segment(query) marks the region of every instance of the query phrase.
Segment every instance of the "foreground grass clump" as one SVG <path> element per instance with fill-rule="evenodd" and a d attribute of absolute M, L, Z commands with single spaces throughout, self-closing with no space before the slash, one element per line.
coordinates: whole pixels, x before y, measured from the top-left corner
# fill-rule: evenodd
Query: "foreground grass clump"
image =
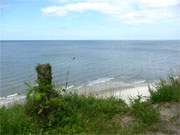
<path fill-rule="evenodd" d="M 27 116 L 25 113 L 25 108 L 21 105 L 15 105 L 13 106 L 8 108 L 4 107 L 0 108 L 0 133 L 1 135 L 14 134 L 20 134 L 35 133 L 35 126 L 34 122 L 33 122 L 31 117 Z"/>
<path fill-rule="evenodd" d="M 138 98 L 133 100 L 132 103 L 132 115 L 134 115 L 139 121 L 144 123 L 145 124 L 149 126 L 153 124 L 158 122 L 160 118 L 160 115 L 158 110 L 154 108 L 150 102 L 146 101 L 142 101 L 140 97 Z"/>
<path fill-rule="evenodd" d="M 108 132 L 110 133 L 115 131 L 116 126 L 113 126 L 111 120 L 114 114 L 123 114 L 127 112 L 128 108 L 126 104 L 123 101 L 112 98 L 106 99 L 98 99 L 94 97 L 89 96 L 89 97 L 68 94 L 63 96 L 52 98 L 49 101 L 49 106 L 48 108 L 50 109 L 48 115 L 40 122 L 38 122 L 40 127 L 42 128 L 43 132 L 54 133 L 66 134 L 89 133 L 97 133 Z M 109 128 L 110 125 L 113 128 Z"/>
<path fill-rule="evenodd" d="M 125 103 L 123 101 L 112 98 L 106 99 L 97 99 L 94 97 L 89 97 L 74 95 L 65 95 L 63 99 L 63 104 L 62 104 L 58 107 L 59 111 L 60 112 L 53 112 L 51 116 L 54 116 L 53 120 L 48 121 L 54 125 L 62 127 L 60 129 L 59 127 L 59 132 L 64 133 L 82 133 L 80 132 L 89 133 L 98 133 L 107 132 L 107 129 L 109 130 L 108 132 L 113 132 L 114 128 L 112 123 L 111 122 L 113 115 L 118 114 L 123 114 L 127 111 L 127 107 Z M 109 126 L 113 126 L 110 129 Z"/>
<path fill-rule="evenodd" d="M 169 101 L 175 102 L 179 102 L 180 100 L 180 78 L 169 77 L 167 80 L 161 80 L 159 84 L 158 86 L 157 84 L 156 90 L 150 90 L 150 94 L 151 94 L 150 98 L 152 102 L 156 103 L 157 102 L 171 102 Z"/>
<path fill-rule="evenodd" d="M 106 99 L 98 99 L 94 97 L 88 97 L 69 94 L 63 96 L 51 98 L 49 101 L 49 111 L 47 116 L 42 118 L 37 112 L 37 116 L 31 115 L 26 110 L 28 106 L 24 107 L 25 106 L 19 105 L 11 106 L 7 108 L 3 106 L 0 110 L 0 133 L 3 134 L 77 134 L 81 133 L 98 134 L 103 134 L 107 133 L 111 134 L 118 133 L 121 128 L 120 123 L 116 124 L 112 121 L 113 116 L 117 114 L 121 116 L 127 112 L 128 108 L 126 104 L 122 101 L 117 99 L 112 98 Z"/>

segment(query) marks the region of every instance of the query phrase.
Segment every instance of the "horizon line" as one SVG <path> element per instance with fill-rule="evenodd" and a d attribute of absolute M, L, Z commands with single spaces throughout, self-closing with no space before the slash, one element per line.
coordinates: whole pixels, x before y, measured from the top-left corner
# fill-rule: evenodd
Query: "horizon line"
<path fill-rule="evenodd" d="M 180 39 L 2 39 L 4 40 L 0 39 L 0 41 L 176 41 L 180 40 Z"/>

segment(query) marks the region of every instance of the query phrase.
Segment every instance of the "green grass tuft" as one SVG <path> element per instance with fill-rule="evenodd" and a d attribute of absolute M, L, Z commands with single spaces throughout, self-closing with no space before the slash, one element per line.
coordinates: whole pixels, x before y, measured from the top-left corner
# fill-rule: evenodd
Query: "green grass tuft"
<path fill-rule="evenodd" d="M 151 93 L 150 97 L 151 101 L 155 103 L 160 102 L 180 102 L 180 78 L 169 77 L 168 80 L 161 80 L 159 84 L 156 88 L 156 90 L 150 90 L 150 95 Z"/>
<path fill-rule="evenodd" d="M 142 122 L 147 125 L 151 125 L 159 121 L 160 117 L 160 114 L 158 110 L 154 108 L 153 107 L 151 103 L 147 101 L 141 101 L 141 100 L 140 96 L 139 98 L 132 101 L 132 115 L 133 115 L 141 122 Z"/>

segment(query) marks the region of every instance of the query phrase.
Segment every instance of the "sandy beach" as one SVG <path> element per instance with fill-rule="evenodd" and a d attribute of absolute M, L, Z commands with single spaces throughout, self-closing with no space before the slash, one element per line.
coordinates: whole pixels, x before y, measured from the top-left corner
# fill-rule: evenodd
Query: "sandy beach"
<path fill-rule="evenodd" d="M 144 99 L 143 100 L 147 99 L 150 95 L 149 91 L 149 87 L 153 88 L 155 86 L 155 82 L 150 84 L 145 81 L 141 81 L 132 83 L 127 83 L 115 81 L 109 81 L 105 83 L 100 83 L 93 85 L 82 87 L 75 91 L 76 93 L 84 95 L 92 95 L 98 97 L 104 98 L 111 97 L 120 98 L 124 100 L 125 102 L 129 104 L 130 103 L 130 99 L 136 98 L 139 96 L 140 96 Z"/>
<path fill-rule="evenodd" d="M 93 85 L 75 88 L 70 88 L 67 90 L 76 93 L 80 95 L 84 95 L 88 96 L 89 95 L 94 96 L 100 98 L 105 98 L 112 97 L 119 98 L 123 99 L 128 105 L 130 103 L 130 99 L 137 98 L 138 96 L 142 96 L 144 98 L 142 99 L 147 99 L 150 95 L 148 85 L 148 83 L 140 82 L 138 83 L 128 84 L 120 82 L 104 82 L 100 83 Z M 22 103 L 25 101 L 26 95 L 16 93 L 5 97 L 0 97 L 0 106 L 6 106 L 11 105 L 15 103 Z"/>
<path fill-rule="evenodd" d="M 137 98 L 138 96 L 142 96 L 144 98 L 142 99 L 147 99 L 150 95 L 148 85 L 148 83 L 141 81 L 143 82 L 138 82 L 130 84 L 126 83 L 118 82 L 114 82 L 111 81 L 107 82 L 101 82 L 97 84 L 93 85 L 84 86 L 76 88 L 73 87 L 73 88 L 68 89 L 68 91 L 74 92 L 80 95 L 90 95 L 95 96 L 99 98 L 105 98 L 112 97 L 119 98 L 123 99 L 128 105 L 130 103 L 130 99 Z M 26 100 L 25 99 L 26 96 L 22 94 L 18 94 L 17 93 L 4 97 L 0 97 L 0 106 L 5 106 L 10 105 L 16 103 L 22 103 Z"/>

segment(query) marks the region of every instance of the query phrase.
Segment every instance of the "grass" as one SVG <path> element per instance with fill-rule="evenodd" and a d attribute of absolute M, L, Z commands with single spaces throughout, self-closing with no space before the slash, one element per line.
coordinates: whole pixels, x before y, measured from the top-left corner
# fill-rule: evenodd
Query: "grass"
<path fill-rule="evenodd" d="M 52 98 L 49 104 L 53 108 L 43 120 L 44 121 L 39 121 L 38 117 L 30 116 L 26 111 L 27 106 L 20 105 L 16 105 L 6 108 L 4 107 L 0 109 L 1 118 L 0 119 L 1 130 L 0 134 L 118 134 L 122 135 L 126 134 L 141 133 L 145 132 L 147 128 L 147 125 L 150 126 L 158 121 L 159 115 L 157 110 L 153 109 L 149 103 L 143 102 L 137 99 L 132 102 L 132 106 L 129 107 L 121 100 L 113 98 L 103 99 L 98 99 L 94 97 L 90 96 L 89 97 L 68 94 L 58 98 Z M 121 117 L 130 113 L 131 112 L 132 117 L 136 118 L 136 122 L 125 128 L 122 125 L 121 121 L 114 120 L 114 116 L 118 116 L 121 120 Z"/>
<path fill-rule="evenodd" d="M 180 102 L 180 78 L 169 77 L 167 80 L 161 80 L 159 84 L 158 86 L 157 84 L 156 90 L 150 90 L 151 95 L 150 98 L 153 103 L 166 102 Z"/>
<path fill-rule="evenodd" d="M 61 100 L 59 105 L 58 106 L 56 111 L 51 112 L 48 119 L 48 124 L 49 122 L 48 129 L 46 126 L 46 130 L 52 129 L 56 126 L 56 132 L 63 134 L 92 133 L 100 133 L 105 132 L 103 133 L 109 132 L 109 133 L 114 131 L 115 126 L 111 128 L 107 127 L 112 125 L 111 120 L 114 114 L 124 114 L 127 110 L 128 109 L 126 105 L 123 101 L 112 98 L 106 99 L 97 99 L 93 97 L 89 97 L 74 95 L 65 95 Z M 108 129 L 109 131 L 106 130 Z"/>
<path fill-rule="evenodd" d="M 26 111 L 27 106 L 17 105 L 12 106 L 8 108 L 4 107 L 0 109 L 0 116 L 1 134 L 41 134 L 39 133 L 48 134 L 69 134 L 90 133 L 88 134 L 116 133 L 117 129 L 121 128 L 121 124 L 114 125 L 112 118 L 115 114 L 123 115 L 128 111 L 128 107 L 123 101 L 114 98 L 102 99 L 97 99 L 94 97 L 89 96 L 89 97 L 74 95 L 69 94 L 59 98 L 53 98 L 50 102 L 52 108 L 53 108 L 43 121 L 39 121 L 36 117 L 30 115 Z"/>
<path fill-rule="evenodd" d="M 35 133 L 35 125 L 31 118 L 25 114 L 25 110 L 24 106 L 20 105 L 14 105 L 14 106 L 7 108 L 4 107 L 0 108 L 0 134 L 3 135 L 7 135 L 20 134 Z"/>
<path fill-rule="evenodd" d="M 153 124 L 158 122 L 160 117 L 160 115 L 158 109 L 155 109 L 150 102 L 146 101 L 142 101 L 141 98 L 138 98 L 132 101 L 132 114 L 139 120 L 145 124 L 149 126 Z"/>
<path fill-rule="evenodd" d="M 78 129 L 79 130 L 74 132 L 76 133 L 80 132 L 91 133 L 100 133 L 104 132 L 104 133 L 108 132 L 112 132 L 115 131 L 115 126 L 110 128 L 108 127 L 111 126 L 112 126 L 111 120 L 114 115 L 117 114 L 123 114 L 127 112 L 128 108 L 126 104 L 121 100 L 113 99 L 115 98 L 103 99 L 97 99 L 93 97 L 89 97 L 74 95 L 68 95 L 64 97 L 64 101 L 66 102 L 66 106 L 63 108 L 68 108 L 67 112 L 71 113 L 62 120 L 63 122 L 64 120 L 63 124 L 66 123 L 66 125 L 71 126 L 68 128 L 73 127 L 77 127 L 72 130 Z"/>

